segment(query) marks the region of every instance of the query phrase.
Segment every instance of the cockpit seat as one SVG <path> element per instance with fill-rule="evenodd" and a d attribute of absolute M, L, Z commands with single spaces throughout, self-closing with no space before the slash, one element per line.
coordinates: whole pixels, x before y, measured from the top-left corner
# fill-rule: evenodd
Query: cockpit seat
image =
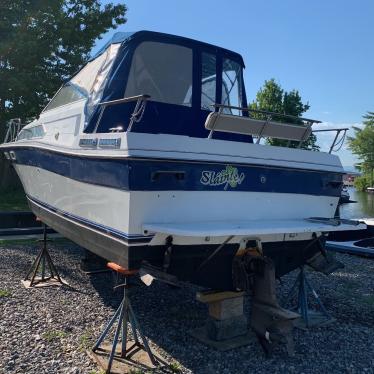
<path fill-rule="evenodd" d="M 294 124 L 263 120 L 256 119 L 217 112 L 213 112 L 208 115 L 205 124 L 205 128 L 212 131 L 216 131 L 247 135 L 253 135 L 259 137 L 267 137 L 297 141 L 307 140 L 311 133 L 311 126 L 302 124 Z"/>

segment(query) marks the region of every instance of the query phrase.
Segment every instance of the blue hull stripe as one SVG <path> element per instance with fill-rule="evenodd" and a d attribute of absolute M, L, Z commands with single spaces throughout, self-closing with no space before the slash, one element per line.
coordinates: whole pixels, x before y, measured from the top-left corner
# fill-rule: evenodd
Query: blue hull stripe
<path fill-rule="evenodd" d="M 38 167 L 81 182 L 129 191 L 235 191 L 268 192 L 302 194 L 340 197 L 342 174 L 333 172 L 315 171 L 280 167 L 243 164 L 228 164 L 213 162 L 202 162 L 185 160 L 151 159 L 132 158 L 124 159 L 95 158 L 57 153 L 50 150 L 22 147 L 12 148 L 16 155 L 16 163 Z"/>
<path fill-rule="evenodd" d="M 31 201 L 55 213 L 70 219 L 71 220 L 78 223 L 117 238 L 123 240 L 129 244 L 142 243 L 149 243 L 152 239 L 154 235 L 150 235 L 146 236 L 139 234 L 130 234 L 105 226 L 84 218 L 56 208 L 39 200 L 27 195 L 27 198 Z"/>

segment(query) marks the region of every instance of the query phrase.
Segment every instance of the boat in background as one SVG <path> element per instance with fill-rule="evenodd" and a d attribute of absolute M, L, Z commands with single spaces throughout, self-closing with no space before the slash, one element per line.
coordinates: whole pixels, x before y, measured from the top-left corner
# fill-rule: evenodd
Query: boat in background
<path fill-rule="evenodd" d="M 326 249 L 330 251 L 351 254 L 366 257 L 374 258 L 374 218 L 364 218 L 362 219 L 358 219 L 358 221 L 366 225 L 366 229 L 362 230 L 356 230 L 340 232 L 330 232 L 326 244 Z"/>
<path fill-rule="evenodd" d="M 374 193 L 374 187 L 367 187 L 366 191 L 370 193 Z"/>
<path fill-rule="evenodd" d="M 78 73 L 62 86 L 37 119 L 22 128 L 15 140 L 0 145 L 1 152 L 14 165 L 23 185 L 32 211 L 44 222 L 63 235 L 96 254 L 129 269 L 136 269 L 147 263 L 181 279 L 217 289 L 236 289 L 237 272 L 249 269 L 234 268 L 233 264 L 254 250 L 273 260 L 278 277 L 297 268 L 322 250 L 325 233 L 338 230 L 357 230 L 365 227 L 355 222 L 333 218 L 341 193 L 344 170 L 338 157 L 329 153 L 304 150 L 302 146 L 312 133 L 314 120 L 249 109 L 243 79 L 244 62 L 239 54 L 216 46 L 172 35 L 143 31 L 117 34 Z M 286 139 L 292 147 L 276 147 L 260 143 L 265 138 Z"/>
<path fill-rule="evenodd" d="M 347 186 L 343 186 L 341 193 L 341 195 L 339 203 L 340 204 L 351 203 L 350 196 Z"/>

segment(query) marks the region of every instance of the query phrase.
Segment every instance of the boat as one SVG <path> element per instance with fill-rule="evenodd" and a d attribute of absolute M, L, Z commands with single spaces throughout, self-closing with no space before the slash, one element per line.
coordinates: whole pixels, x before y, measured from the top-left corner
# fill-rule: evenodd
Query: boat
<path fill-rule="evenodd" d="M 374 187 L 367 187 L 366 191 L 370 193 L 374 193 Z"/>
<path fill-rule="evenodd" d="M 117 33 L 81 70 L 62 86 L 37 118 L 22 128 L 14 140 L 0 145 L 0 151 L 14 166 L 24 187 L 31 210 L 47 225 L 95 254 L 129 269 L 137 269 L 147 264 L 184 280 L 207 287 L 226 290 L 235 289 L 237 274 L 233 263 L 250 251 L 255 250 L 273 261 L 277 277 L 290 272 L 321 251 L 324 235 L 331 231 L 363 228 L 354 222 L 342 221 L 334 217 L 341 193 L 344 170 L 338 157 L 329 153 L 301 149 L 312 132 L 312 125 L 318 121 L 262 111 L 249 110 L 243 78 L 244 63 L 240 54 L 226 49 L 183 37 L 147 31 Z M 265 144 L 265 138 L 287 139 L 293 147 L 278 147 Z"/>
<path fill-rule="evenodd" d="M 350 195 L 347 186 L 343 186 L 343 187 L 341 191 L 341 195 L 339 203 L 342 204 L 348 203 L 351 202 L 350 197 Z"/>
<path fill-rule="evenodd" d="M 325 246 L 326 250 L 334 252 L 339 252 L 354 255 L 365 257 L 374 258 L 374 219 L 370 218 L 360 218 L 356 220 L 366 225 L 366 229 L 350 231 L 330 232 L 328 239 Z"/>

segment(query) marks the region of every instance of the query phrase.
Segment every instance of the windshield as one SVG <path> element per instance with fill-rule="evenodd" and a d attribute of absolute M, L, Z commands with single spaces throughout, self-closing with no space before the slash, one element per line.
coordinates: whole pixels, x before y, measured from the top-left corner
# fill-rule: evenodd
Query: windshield
<path fill-rule="evenodd" d="M 47 111 L 58 107 L 78 101 L 86 98 L 86 96 L 75 87 L 69 84 L 67 84 L 60 89 L 45 108 L 44 111 Z"/>
<path fill-rule="evenodd" d="M 117 54 L 120 44 L 113 44 L 103 53 L 93 60 L 88 62 L 73 78 L 59 90 L 43 111 L 47 111 L 82 99 L 88 99 L 86 109 L 87 116 L 89 116 L 94 106 L 101 100 L 102 92 L 106 82 L 107 77 Z"/>

